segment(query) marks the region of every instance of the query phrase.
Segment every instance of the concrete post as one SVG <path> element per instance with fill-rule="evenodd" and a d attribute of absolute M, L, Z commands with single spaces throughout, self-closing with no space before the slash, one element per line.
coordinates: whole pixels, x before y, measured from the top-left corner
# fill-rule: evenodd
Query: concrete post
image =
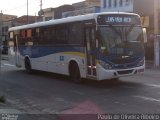
<path fill-rule="evenodd" d="M 158 6 L 159 0 L 154 0 L 154 32 L 155 36 L 154 43 L 154 65 L 155 67 L 159 67 L 160 64 L 159 59 L 160 61 L 159 56 L 159 36 L 158 38 L 159 30 L 158 19 L 159 17 L 158 12 L 159 4 Z"/>

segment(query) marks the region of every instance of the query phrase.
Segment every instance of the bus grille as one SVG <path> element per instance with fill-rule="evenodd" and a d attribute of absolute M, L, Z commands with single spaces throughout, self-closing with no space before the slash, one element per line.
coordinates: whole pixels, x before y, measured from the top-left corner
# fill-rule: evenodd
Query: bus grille
<path fill-rule="evenodd" d="M 122 75 L 123 74 L 130 74 L 134 71 L 132 70 L 126 70 L 124 71 L 118 71 L 117 70 L 118 74 Z"/>

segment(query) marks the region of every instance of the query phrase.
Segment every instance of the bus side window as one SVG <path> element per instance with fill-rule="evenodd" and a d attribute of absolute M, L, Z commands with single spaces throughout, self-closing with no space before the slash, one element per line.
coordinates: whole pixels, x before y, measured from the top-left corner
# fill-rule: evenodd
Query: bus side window
<path fill-rule="evenodd" d="M 68 25 L 64 24 L 62 25 L 57 25 L 56 28 L 56 44 L 60 44 L 58 45 L 62 44 L 60 45 L 67 44 L 68 44 L 68 39 L 67 35 L 68 37 L 67 31 L 68 33 L 67 26 Z"/>
<path fill-rule="evenodd" d="M 51 41 L 52 45 L 55 45 L 56 41 L 56 29 L 53 27 L 52 26 L 51 33 Z"/>
<path fill-rule="evenodd" d="M 76 22 L 78 23 L 73 23 L 69 25 L 69 44 L 80 45 L 81 45 L 85 42 L 83 42 L 84 38 L 83 40 L 84 35 L 82 34 L 84 34 L 83 30 L 83 26 L 81 22 Z"/>
<path fill-rule="evenodd" d="M 25 45 L 26 34 L 26 30 L 22 30 L 20 31 L 19 40 L 19 44 L 21 45 Z"/>
<path fill-rule="evenodd" d="M 14 32 L 10 32 L 9 35 L 9 44 L 8 42 L 9 47 L 14 47 Z"/>

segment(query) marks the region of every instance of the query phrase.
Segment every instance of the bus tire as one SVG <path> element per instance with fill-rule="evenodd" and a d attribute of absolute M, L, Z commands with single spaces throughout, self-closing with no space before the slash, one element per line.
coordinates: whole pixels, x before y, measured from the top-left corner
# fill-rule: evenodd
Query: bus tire
<path fill-rule="evenodd" d="M 25 61 L 25 68 L 28 73 L 31 73 L 32 71 L 31 63 L 30 62 L 29 58 L 26 58 Z"/>
<path fill-rule="evenodd" d="M 71 80 L 76 83 L 81 83 L 82 81 L 81 77 L 80 76 L 80 71 L 77 63 L 75 62 L 71 62 L 69 66 L 69 75 Z"/>

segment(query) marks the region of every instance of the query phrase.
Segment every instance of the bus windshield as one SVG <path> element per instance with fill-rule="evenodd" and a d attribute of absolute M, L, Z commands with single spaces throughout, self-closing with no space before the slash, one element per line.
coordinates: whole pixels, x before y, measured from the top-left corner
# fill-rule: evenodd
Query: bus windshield
<path fill-rule="evenodd" d="M 129 56 L 133 56 L 137 54 L 141 54 L 144 50 L 143 45 L 143 35 L 142 28 L 139 26 L 132 25 L 128 26 L 114 26 L 110 25 L 108 26 L 101 26 L 99 27 L 100 33 L 101 49 L 103 49 L 103 53 L 107 55 L 114 55 Z"/>

